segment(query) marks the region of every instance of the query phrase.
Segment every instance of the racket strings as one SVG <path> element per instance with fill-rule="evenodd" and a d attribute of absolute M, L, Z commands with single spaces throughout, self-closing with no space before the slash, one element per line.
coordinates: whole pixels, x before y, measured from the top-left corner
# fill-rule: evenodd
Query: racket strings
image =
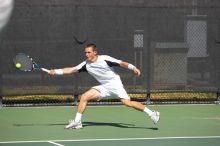
<path fill-rule="evenodd" d="M 15 64 L 20 63 L 21 65 L 21 66 L 20 70 L 27 71 L 31 71 L 33 68 L 33 64 L 32 59 L 27 56 L 23 54 L 19 54 L 15 56 L 14 61 Z"/>

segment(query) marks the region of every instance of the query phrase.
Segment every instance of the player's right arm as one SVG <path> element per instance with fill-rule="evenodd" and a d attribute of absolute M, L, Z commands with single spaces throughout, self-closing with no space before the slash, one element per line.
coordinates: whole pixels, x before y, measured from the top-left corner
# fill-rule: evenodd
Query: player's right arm
<path fill-rule="evenodd" d="M 70 74 L 83 71 L 86 71 L 86 66 L 85 68 L 86 64 L 86 61 L 84 61 L 78 65 L 74 67 L 67 67 L 60 69 L 51 69 L 49 73 L 47 74 L 52 75 L 59 75 Z"/>
<path fill-rule="evenodd" d="M 77 69 L 76 67 L 65 67 L 67 68 L 57 69 L 51 69 L 49 73 L 49 75 L 58 75 L 71 74 L 79 71 Z"/>

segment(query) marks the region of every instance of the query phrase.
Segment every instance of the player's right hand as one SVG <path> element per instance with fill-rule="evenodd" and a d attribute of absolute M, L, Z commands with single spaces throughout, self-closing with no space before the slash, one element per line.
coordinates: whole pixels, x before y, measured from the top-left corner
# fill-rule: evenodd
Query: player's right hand
<path fill-rule="evenodd" d="M 51 69 L 49 73 L 48 74 L 52 76 L 56 75 L 55 69 Z"/>

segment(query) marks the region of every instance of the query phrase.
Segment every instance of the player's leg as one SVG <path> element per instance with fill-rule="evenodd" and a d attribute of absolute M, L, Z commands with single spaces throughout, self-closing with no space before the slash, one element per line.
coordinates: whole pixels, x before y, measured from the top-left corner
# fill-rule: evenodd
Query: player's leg
<path fill-rule="evenodd" d="M 125 105 L 129 107 L 131 107 L 137 110 L 147 113 L 150 117 L 151 119 L 154 123 L 155 124 L 159 121 L 160 115 L 161 114 L 157 111 L 152 111 L 148 108 L 139 102 L 135 101 L 131 101 L 130 99 L 125 98 L 121 98 L 121 102 Z"/>
<path fill-rule="evenodd" d="M 73 121 L 69 121 L 71 122 L 66 126 L 64 127 L 67 128 L 78 129 L 82 128 L 82 124 L 81 121 L 82 115 L 86 109 L 86 108 L 88 101 L 92 100 L 97 99 L 100 97 L 100 92 L 97 90 L 93 88 L 92 88 L 83 94 L 81 96 L 79 104 L 77 108 L 77 112 L 74 120 Z"/>
<path fill-rule="evenodd" d="M 137 110 L 144 112 L 149 115 L 151 119 L 155 124 L 159 121 L 160 115 L 160 113 L 156 111 L 152 111 L 144 105 L 142 103 L 135 101 L 131 101 L 129 96 L 128 95 L 126 91 L 123 87 L 118 88 L 120 87 L 118 87 L 115 93 L 116 93 L 118 97 L 120 97 L 122 103 L 127 106 L 130 107 L 131 107 Z"/>
<path fill-rule="evenodd" d="M 135 101 L 131 101 L 130 99 L 121 99 L 121 102 L 125 105 L 129 107 L 131 107 L 135 109 L 143 112 L 145 107 L 144 105 L 140 103 Z"/>
<path fill-rule="evenodd" d="M 131 101 L 130 99 L 125 98 L 121 98 L 121 102 L 125 105 L 129 107 L 131 107 L 137 110 L 144 112 L 150 116 L 152 115 L 153 111 L 152 111 L 144 105 L 139 102 L 135 101 Z"/>
<path fill-rule="evenodd" d="M 116 90 L 112 90 L 121 100 L 121 102 L 125 105 L 129 107 L 131 107 L 135 109 L 143 112 L 146 108 L 144 105 L 139 102 L 133 101 L 131 101 L 129 96 L 123 86 L 120 86 L 119 88 L 118 86 Z M 152 112 L 151 110 L 148 110 L 147 113 L 148 114 L 150 115 Z"/>
<path fill-rule="evenodd" d="M 80 100 L 77 110 L 77 112 L 83 114 L 84 110 L 85 111 L 87 103 L 89 103 L 87 102 L 91 100 L 98 99 L 100 96 L 100 92 L 97 90 L 93 88 L 92 88 L 83 94 L 82 95 L 80 98 Z"/>

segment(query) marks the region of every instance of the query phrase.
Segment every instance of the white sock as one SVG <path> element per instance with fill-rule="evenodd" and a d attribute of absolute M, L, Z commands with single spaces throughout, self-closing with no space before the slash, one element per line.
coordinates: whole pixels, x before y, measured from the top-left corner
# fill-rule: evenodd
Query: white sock
<path fill-rule="evenodd" d="M 149 109 L 146 107 L 144 108 L 144 112 L 148 114 L 150 116 L 151 116 L 153 112 Z"/>
<path fill-rule="evenodd" d="M 75 120 L 74 121 L 78 123 L 81 122 L 82 114 L 77 112 L 75 118 Z"/>

